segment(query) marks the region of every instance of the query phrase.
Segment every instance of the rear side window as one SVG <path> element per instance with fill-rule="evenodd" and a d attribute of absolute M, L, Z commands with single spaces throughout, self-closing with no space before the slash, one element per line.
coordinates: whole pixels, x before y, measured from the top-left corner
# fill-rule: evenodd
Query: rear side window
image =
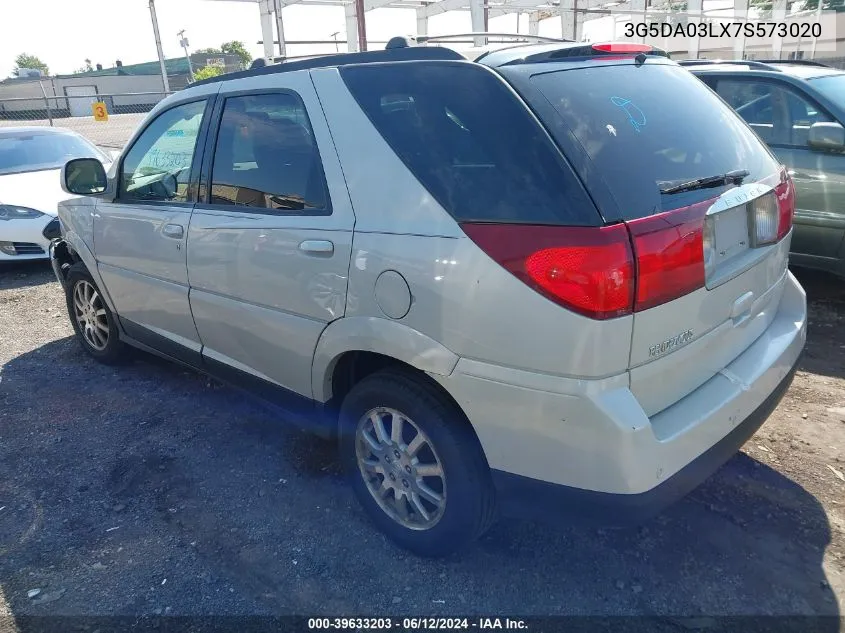
<path fill-rule="evenodd" d="M 211 183 L 211 203 L 268 209 L 276 213 L 303 214 L 329 214 L 330 210 L 326 184 L 317 147 L 304 105 L 297 95 L 290 93 L 270 93 L 226 98 L 215 147 Z"/>
<path fill-rule="evenodd" d="M 370 120 L 401 160 L 442 206 L 458 221 L 535 223 L 539 224 L 596 225 L 600 218 L 574 175 L 563 162 L 557 150 L 523 104 L 499 78 L 486 69 L 466 64 L 407 63 L 366 67 L 345 67 L 340 71 L 351 92 Z"/>
<path fill-rule="evenodd" d="M 768 150 L 734 112 L 720 100 L 698 79 L 682 68 L 674 65 L 649 63 L 642 65 L 601 65 L 536 75 L 530 80 L 552 105 L 594 164 L 613 196 L 623 219 L 629 220 L 700 202 L 721 193 L 719 187 L 666 195 L 661 189 L 700 178 L 718 175 L 737 170 L 748 170 L 745 182 L 754 182 L 778 172 L 778 165 Z"/>

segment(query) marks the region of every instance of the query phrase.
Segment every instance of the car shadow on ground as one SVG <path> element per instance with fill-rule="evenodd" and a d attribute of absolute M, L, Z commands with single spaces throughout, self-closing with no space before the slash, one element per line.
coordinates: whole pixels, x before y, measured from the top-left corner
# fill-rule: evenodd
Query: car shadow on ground
<path fill-rule="evenodd" d="M 0 261 L 0 290 L 30 287 L 56 281 L 52 268 L 49 262 L 45 260 L 31 260 L 22 262 L 16 262 Z"/>
<path fill-rule="evenodd" d="M 702 618 L 725 614 L 839 616 L 838 605 L 821 565 L 832 531 L 823 506 L 804 488 L 763 464 L 740 453 L 689 497 L 642 527 L 621 529 L 536 524 L 515 520 L 500 520 L 478 544 L 442 561 L 417 558 L 393 546 L 366 520 L 339 471 L 333 445 L 282 425 L 275 414 L 235 391 L 195 373 L 145 356 L 122 367 L 103 367 L 84 356 L 73 339 L 65 337 L 10 360 L 2 369 L 0 388 L 0 507 L 0 585 L 15 616 L 67 613 L 86 615 L 209 614 L 453 615 L 457 614 L 687 616 Z M 800 631 L 838 631 L 839 620 L 805 620 Z M 34 587 L 51 601 L 26 595 Z"/>

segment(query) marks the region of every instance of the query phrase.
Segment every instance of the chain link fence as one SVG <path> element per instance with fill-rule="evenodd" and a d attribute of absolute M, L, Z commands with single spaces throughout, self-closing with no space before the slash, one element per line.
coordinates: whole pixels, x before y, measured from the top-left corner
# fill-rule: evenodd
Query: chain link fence
<path fill-rule="evenodd" d="M 121 149 L 148 112 L 168 94 L 161 92 L 140 92 L 139 93 L 99 94 L 95 96 L 31 97 L 0 99 L 0 128 L 12 126 L 52 126 L 70 129 L 82 135 L 98 146 L 109 149 Z M 93 105 L 98 102 L 104 103 L 108 116 L 107 120 L 99 121 L 94 118 Z"/>

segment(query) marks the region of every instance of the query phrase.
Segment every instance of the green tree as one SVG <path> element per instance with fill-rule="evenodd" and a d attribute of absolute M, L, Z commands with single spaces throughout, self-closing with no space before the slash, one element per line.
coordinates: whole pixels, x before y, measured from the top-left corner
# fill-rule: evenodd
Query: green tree
<path fill-rule="evenodd" d="M 205 66 L 194 72 L 194 77 L 195 81 L 199 81 L 205 79 L 218 76 L 223 74 L 223 69 L 219 67 L 215 66 Z"/>
<path fill-rule="evenodd" d="M 243 42 L 239 41 L 232 41 L 221 44 L 221 49 L 223 53 L 237 55 L 239 59 L 241 66 L 245 68 L 249 66 L 253 58 L 251 54 L 246 49 Z"/>
<path fill-rule="evenodd" d="M 92 61 L 87 57 L 84 61 L 85 65 L 74 71 L 74 74 L 78 74 L 93 71 Z"/>
<path fill-rule="evenodd" d="M 25 53 L 20 53 L 15 59 L 15 67 L 11 73 L 15 76 L 19 76 L 21 69 L 40 69 L 44 75 L 49 75 L 49 69 L 46 63 L 45 63 L 36 56 Z"/>
<path fill-rule="evenodd" d="M 217 55 L 225 54 L 236 55 L 239 59 L 240 65 L 245 68 L 249 66 L 253 58 L 251 54 L 246 49 L 243 42 L 239 41 L 224 42 L 219 48 L 208 47 L 196 50 L 194 54 Z"/>

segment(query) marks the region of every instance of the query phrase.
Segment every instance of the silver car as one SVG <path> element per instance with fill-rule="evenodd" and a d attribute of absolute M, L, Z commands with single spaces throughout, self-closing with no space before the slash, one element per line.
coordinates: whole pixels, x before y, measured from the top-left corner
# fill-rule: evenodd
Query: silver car
<path fill-rule="evenodd" d="M 469 61 L 446 47 L 412 47 L 287 62 L 202 81 L 164 100 L 151 112 L 107 175 L 96 159 L 70 160 L 62 175 L 63 188 L 78 196 L 60 208 L 63 237 L 50 248 L 55 271 L 66 291 L 69 314 L 84 351 L 104 363 L 118 362 L 129 345 L 173 359 L 251 391 L 279 406 L 282 418 L 339 440 L 340 457 L 366 514 L 396 543 L 421 555 L 446 555 L 481 535 L 499 513 L 561 517 L 588 515 L 638 522 L 688 492 L 728 459 L 761 425 L 788 387 L 806 339 L 806 304 L 803 290 L 786 268 L 795 198 L 790 177 L 742 120 L 693 76 L 649 47 L 557 43 L 512 46 Z"/>

